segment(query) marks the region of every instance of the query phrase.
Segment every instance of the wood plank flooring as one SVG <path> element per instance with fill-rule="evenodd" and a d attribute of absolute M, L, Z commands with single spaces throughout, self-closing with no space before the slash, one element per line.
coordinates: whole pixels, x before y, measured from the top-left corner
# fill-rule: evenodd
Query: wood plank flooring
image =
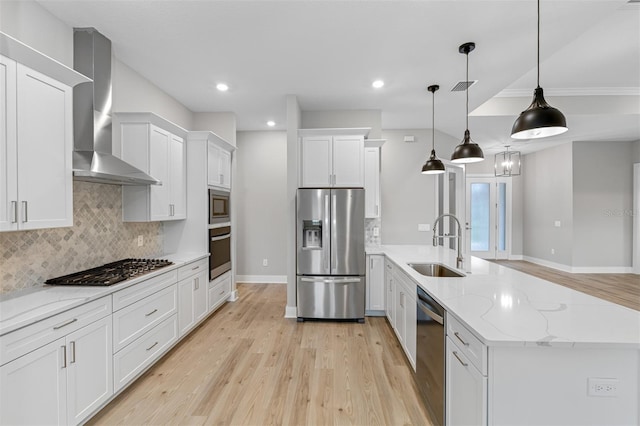
<path fill-rule="evenodd" d="M 496 260 L 495 263 L 541 278 L 608 301 L 640 311 L 640 276 L 636 274 L 577 274 L 564 272 L 525 261 L 501 260 Z"/>
<path fill-rule="evenodd" d="M 412 376 L 413 372 L 391 328 L 384 317 L 368 317 L 364 324 L 337 322 L 303 322 L 283 318 L 286 301 L 286 284 L 238 284 L 240 300 L 226 304 L 166 355 L 152 368 L 88 422 L 93 425 L 114 424 L 134 425 L 151 424 L 209 425 L 430 425 L 431 421 L 421 402 Z"/>

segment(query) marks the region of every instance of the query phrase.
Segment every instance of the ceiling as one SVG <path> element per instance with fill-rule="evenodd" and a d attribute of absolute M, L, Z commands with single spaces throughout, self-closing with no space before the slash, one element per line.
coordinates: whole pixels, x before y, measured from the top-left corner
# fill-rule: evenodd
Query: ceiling
<path fill-rule="evenodd" d="M 469 80 L 479 80 L 469 90 L 470 115 L 469 126 L 473 138 L 490 154 L 509 144 L 526 153 L 564 141 L 587 140 L 640 140 L 640 4 L 623 0 L 543 0 L 541 6 L 541 83 L 549 102 L 565 113 L 570 129 L 568 133 L 541 141 L 513 142 L 509 136 L 515 116 L 529 105 L 536 82 L 536 4 L 535 0 L 351 1 L 226 1 L 200 0 L 146 1 L 42 0 L 38 3 L 71 27 L 94 27 L 111 39 L 116 56 L 194 112 L 232 111 L 236 114 L 238 130 L 266 130 L 266 120 L 275 120 L 277 129 L 286 129 L 286 95 L 295 94 L 302 110 L 381 109 L 383 129 L 431 128 L 431 95 L 425 87 L 438 83 L 441 88 L 436 94 L 436 128 L 461 139 L 465 128 L 465 93 L 449 91 L 459 81 L 465 81 L 465 56 L 457 52 L 459 44 L 473 40 L 478 47 L 469 55 Z M 374 79 L 384 79 L 385 87 L 376 90 L 370 87 Z M 214 88 L 218 82 L 226 82 L 231 89 L 223 93 Z"/>

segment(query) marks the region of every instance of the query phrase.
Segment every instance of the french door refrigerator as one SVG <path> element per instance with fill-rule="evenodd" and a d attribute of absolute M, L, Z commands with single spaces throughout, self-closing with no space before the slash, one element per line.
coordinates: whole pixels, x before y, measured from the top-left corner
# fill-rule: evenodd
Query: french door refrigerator
<path fill-rule="evenodd" d="M 308 318 L 321 319 L 350 319 L 364 321 L 365 301 L 364 193 L 364 189 L 325 189 L 297 189 L 297 314 L 299 322 Z"/>

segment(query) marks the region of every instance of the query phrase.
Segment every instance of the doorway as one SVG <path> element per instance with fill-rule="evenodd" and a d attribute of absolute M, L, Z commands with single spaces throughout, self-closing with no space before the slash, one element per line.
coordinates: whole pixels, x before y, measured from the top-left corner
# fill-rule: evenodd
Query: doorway
<path fill-rule="evenodd" d="M 466 180 L 466 237 L 467 245 L 466 249 L 470 255 L 486 259 L 508 259 L 511 249 L 511 230 L 512 226 L 511 207 L 512 190 L 510 178 L 485 177 L 473 177 Z"/>
<path fill-rule="evenodd" d="M 460 221 L 464 230 L 463 222 L 465 211 L 465 167 L 445 162 L 445 173 L 437 175 L 436 186 L 436 218 L 443 214 L 451 214 L 457 217 Z M 438 224 L 436 231 L 438 235 L 457 235 L 458 231 L 456 222 L 448 217 L 444 217 Z M 451 238 L 446 239 L 439 239 L 438 244 L 449 248 L 453 250 L 457 250 L 458 240 Z M 462 241 L 459 242 L 463 245 L 463 257 L 467 257 L 468 251 L 466 251 L 467 244 Z M 466 239 L 463 235 L 462 240 Z"/>

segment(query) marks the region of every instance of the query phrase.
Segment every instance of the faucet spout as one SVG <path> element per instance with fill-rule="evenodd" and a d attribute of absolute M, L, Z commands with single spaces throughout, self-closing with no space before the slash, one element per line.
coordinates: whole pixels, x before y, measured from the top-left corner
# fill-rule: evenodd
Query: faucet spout
<path fill-rule="evenodd" d="M 435 220 L 433 228 L 433 246 L 438 246 L 438 238 L 453 238 L 457 239 L 457 248 L 456 267 L 459 269 L 463 269 L 464 260 L 462 254 L 462 228 L 460 222 L 455 215 L 446 213 L 441 215 Z M 457 224 L 457 235 L 437 235 L 436 230 L 438 224 L 444 217 L 449 217 L 454 219 Z"/>

